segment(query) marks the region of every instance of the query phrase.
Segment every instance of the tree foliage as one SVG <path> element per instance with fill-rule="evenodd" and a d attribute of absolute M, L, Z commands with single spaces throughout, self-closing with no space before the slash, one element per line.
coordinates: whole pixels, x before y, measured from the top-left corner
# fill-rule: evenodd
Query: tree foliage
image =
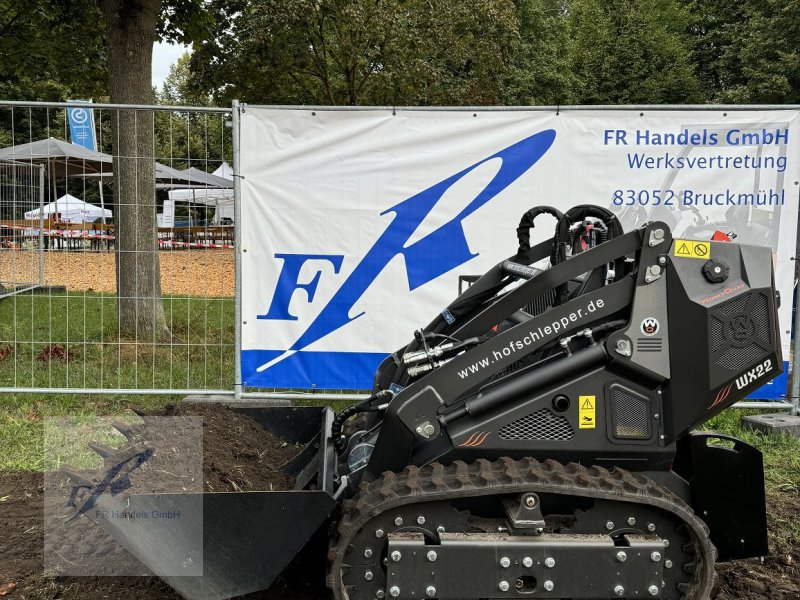
<path fill-rule="evenodd" d="M 238 96 L 251 102 L 301 104 L 467 104 L 498 103 L 502 97 L 504 80 L 520 43 L 514 4 L 511 0 L 255 0 L 232 7 L 227 1 L 216 7 L 219 17 L 216 32 L 196 48 L 191 62 L 196 87 L 212 91 L 220 102 Z"/>
<path fill-rule="evenodd" d="M 159 161 L 178 169 L 194 167 L 207 171 L 214 171 L 223 161 L 232 162 L 232 130 L 224 124 L 230 117 L 222 113 L 171 111 L 160 111 L 155 115 L 156 121 L 155 133 L 156 155 Z M 211 106 L 211 98 L 209 94 L 199 92 L 190 85 L 190 54 L 186 53 L 172 65 L 157 97 L 159 104 L 189 106 Z"/>
<path fill-rule="evenodd" d="M 0 0 L 0 97 L 21 100 L 61 100 L 76 97 L 100 96 L 104 94 L 107 64 L 101 11 L 97 3 L 88 1 L 56 0 L 49 2 L 33 2 L 29 0 Z"/>
<path fill-rule="evenodd" d="M 554 105 L 574 102 L 574 91 L 578 83 L 569 63 L 573 44 L 569 33 L 569 2 L 565 0 L 515 0 L 515 9 L 520 41 L 516 47 L 512 66 L 503 79 L 504 86 L 502 100 L 505 105 Z"/>
<path fill-rule="evenodd" d="M 98 26 L 103 20 L 96 2 L 72 0 L 55 0 L 51 2 L 32 2 L 28 0 L 0 0 L 0 99 L 17 100 L 48 101 L 100 97 L 105 94 L 107 66 L 104 30 Z M 48 109 L 18 109 L 0 110 L 0 147 L 44 138 L 50 135 L 61 137 L 64 130 L 63 111 Z"/>
<path fill-rule="evenodd" d="M 217 6 L 217 31 L 195 50 L 191 63 L 193 86 L 213 93 L 220 103 L 236 97 L 259 103 L 292 104 L 467 105 L 486 104 L 529 104 L 703 101 L 702 84 L 691 61 L 690 9 L 675 0 L 390 0 L 242 0 L 235 7 L 226 2 Z"/>
<path fill-rule="evenodd" d="M 576 101 L 586 104 L 634 104 L 687 103 L 702 101 L 701 85 L 690 59 L 687 31 L 690 20 L 689 12 L 674 0 L 573 0 L 571 10 L 571 31 L 574 42 L 571 51 L 571 67 L 577 78 Z"/>
<path fill-rule="evenodd" d="M 160 0 L 153 38 L 193 44 L 192 57 L 180 63 L 183 88 L 160 95 L 160 103 L 180 97 L 185 103 L 228 103 L 234 96 L 251 103 L 421 105 L 732 102 L 798 102 L 800 95 L 800 0 L 454 0 Z M 56 100 L 108 96 L 107 30 L 103 7 L 107 0 L 54 0 L 46 3 L 23 0 L 0 0 L 0 95 L 6 98 Z M 119 3 L 135 7 L 145 0 Z"/>
<path fill-rule="evenodd" d="M 739 103 L 800 103 L 800 0 L 751 0 L 746 7 L 745 18 L 739 24 L 739 33 L 725 54 L 731 64 L 740 69 L 737 81 L 718 95 L 721 100 Z"/>

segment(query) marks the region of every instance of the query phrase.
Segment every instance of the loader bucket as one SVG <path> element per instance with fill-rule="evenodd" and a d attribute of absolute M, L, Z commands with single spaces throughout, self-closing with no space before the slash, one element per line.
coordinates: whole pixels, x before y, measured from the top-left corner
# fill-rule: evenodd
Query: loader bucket
<path fill-rule="evenodd" d="M 187 599 L 194 600 L 224 599 L 268 588 L 326 520 L 336 505 L 333 495 L 333 471 L 335 455 L 329 441 L 333 414 L 330 409 L 317 407 L 272 407 L 262 408 L 234 409 L 255 418 L 264 428 L 290 442 L 307 443 L 305 449 L 286 466 L 286 471 L 298 477 L 295 490 L 181 494 L 148 494 L 114 497 L 107 493 L 97 501 L 101 510 L 124 510 L 133 515 L 164 514 L 159 520 L 131 518 L 97 520 L 99 524 L 143 563 Z M 181 518 L 168 518 L 177 513 Z"/>

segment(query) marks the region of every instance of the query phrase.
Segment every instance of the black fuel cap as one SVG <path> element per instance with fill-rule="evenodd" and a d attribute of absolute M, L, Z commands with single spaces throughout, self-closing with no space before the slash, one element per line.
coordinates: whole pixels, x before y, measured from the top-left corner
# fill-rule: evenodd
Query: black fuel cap
<path fill-rule="evenodd" d="M 703 265 L 702 270 L 704 277 L 711 283 L 720 283 L 726 281 L 729 275 L 729 268 L 727 264 L 720 260 L 710 259 Z"/>

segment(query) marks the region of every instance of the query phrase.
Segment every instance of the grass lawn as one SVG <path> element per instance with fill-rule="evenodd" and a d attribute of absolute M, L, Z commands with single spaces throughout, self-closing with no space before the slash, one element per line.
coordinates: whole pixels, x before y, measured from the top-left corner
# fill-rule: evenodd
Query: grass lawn
<path fill-rule="evenodd" d="M 120 335 L 114 296 L 91 293 L 17 295 L 0 300 L 0 387 L 47 388 L 162 389 L 233 389 L 234 303 L 232 298 L 177 297 L 165 296 L 164 303 L 166 317 L 172 336 L 171 340 L 129 339 Z"/>
<path fill-rule="evenodd" d="M 0 387 L 40 388 L 171 389 L 234 389 L 234 306 L 232 298 L 213 298 L 164 296 L 164 308 L 173 339 L 165 342 L 127 339 L 119 335 L 115 299 L 110 295 L 80 292 L 67 294 L 18 295 L 0 299 Z M 110 393 L 101 395 L 53 394 L 0 394 L 0 469 L 40 470 L 44 464 L 41 450 L 43 418 L 50 415 L 118 415 L 131 405 L 154 407 L 179 400 L 181 396 L 121 396 Z"/>

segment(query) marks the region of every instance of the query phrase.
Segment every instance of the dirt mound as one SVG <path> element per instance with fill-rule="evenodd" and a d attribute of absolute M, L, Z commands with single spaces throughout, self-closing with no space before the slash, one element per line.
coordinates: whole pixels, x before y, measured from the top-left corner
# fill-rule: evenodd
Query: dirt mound
<path fill-rule="evenodd" d="M 161 580 L 155 577 L 49 577 L 45 575 L 43 565 L 43 486 L 41 473 L 21 473 L 0 471 L 0 533 L 0 590 L 6 590 L 10 600 L 182 600 L 180 596 Z M 249 600 L 297 599 L 310 600 L 328 599 L 324 583 L 324 565 L 320 561 L 324 554 L 324 549 L 312 557 L 301 553 L 284 574 L 275 581 L 269 590 L 247 595 Z M 320 563 L 315 569 L 308 561 Z"/>
<path fill-rule="evenodd" d="M 45 577 L 43 552 L 45 500 L 42 473 L 0 472 L 0 593 L 5 597 L 24 600 L 88 600 L 112 598 L 116 600 L 155 598 L 177 600 L 181 597 L 157 577 Z M 302 450 L 301 446 L 288 443 L 267 432 L 255 420 L 220 405 L 168 405 L 158 416 L 200 416 L 203 423 L 203 490 L 219 492 L 290 489 L 295 479 L 281 471 L 281 466 Z M 135 439 L 127 449 L 136 449 L 139 435 L 157 448 L 163 448 L 164 431 L 145 422 L 126 431 Z M 88 538 L 94 544 L 97 534 L 106 535 L 98 526 L 96 532 L 84 532 L 78 522 L 73 532 L 81 536 L 81 541 L 65 539 L 67 554 L 77 561 Z M 273 586 L 273 590 L 250 596 L 254 598 L 271 598 L 293 596 L 285 578 L 279 578 Z M 150 485 L 153 473 L 163 466 L 156 458 L 157 451 L 147 469 L 138 469 L 135 475 Z M 318 598 L 306 582 L 300 582 L 301 594 L 294 597 Z M 168 448 L 181 447 L 173 442 Z M 323 574 L 314 580 L 322 581 Z M 121 559 L 135 561 L 133 557 Z"/>
<path fill-rule="evenodd" d="M 301 446 L 289 443 L 264 430 L 257 421 L 220 405 L 185 404 L 177 406 L 167 405 L 163 415 L 198 416 L 203 417 L 203 469 L 205 490 L 218 492 L 279 490 L 292 489 L 294 482 L 293 478 L 282 471 L 282 467 L 302 450 Z"/>
<path fill-rule="evenodd" d="M 4 499 L 0 506 L 0 584 L 11 582 L 16 583 L 16 589 L 6 596 L 13 600 L 83 600 L 113 598 L 123 600 L 151 598 L 162 598 L 166 600 L 179 600 L 180 596 L 156 577 L 45 577 L 43 563 L 43 505 L 44 497 L 41 473 L 18 473 L 0 472 L 0 498 Z"/>

